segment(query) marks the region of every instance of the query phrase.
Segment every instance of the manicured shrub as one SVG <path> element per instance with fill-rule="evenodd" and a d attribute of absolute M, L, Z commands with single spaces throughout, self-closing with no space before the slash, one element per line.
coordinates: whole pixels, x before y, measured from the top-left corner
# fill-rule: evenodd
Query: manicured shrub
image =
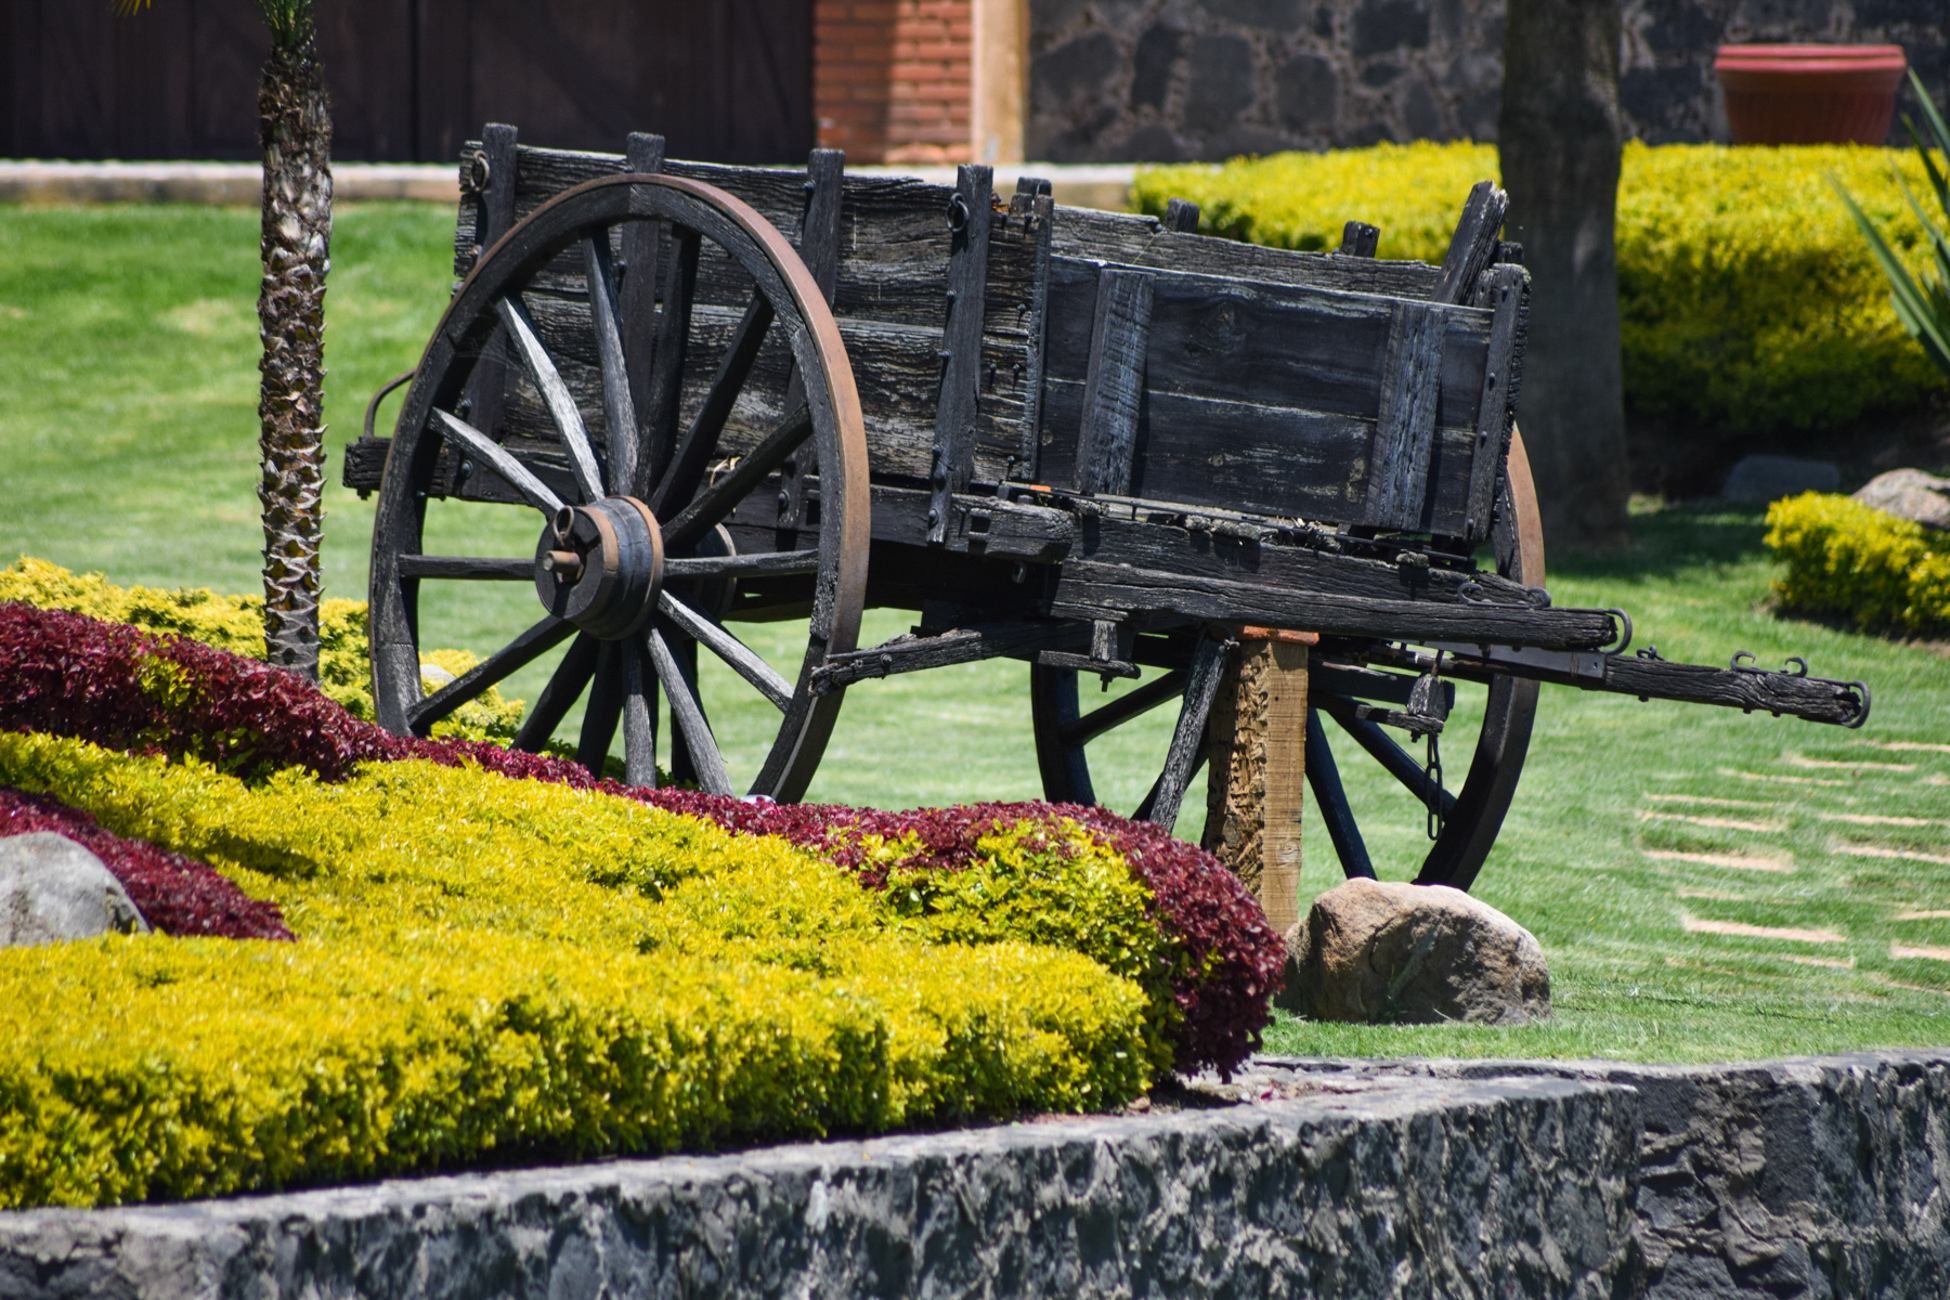
<path fill-rule="evenodd" d="M 1154 963 L 1109 961 L 1115 950 L 1132 949 L 1116 929 L 1098 931 L 1100 921 L 1049 899 L 1050 925 L 1066 931 L 1069 945 L 1142 982 L 1158 1010 L 1152 1028 L 1171 1044 L 1177 1069 L 1233 1068 L 1256 1047 L 1285 952 L 1249 894 L 1215 859 L 1159 830 L 1097 810 L 1023 803 L 900 812 L 742 801 L 695 791 L 635 789 L 609 779 L 599 783 L 574 761 L 479 743 L 401 738 L 346 713 L 293 675 L 177 638 L 154 637 L 58 611 L 0 604 L 0 726 L 84 739 L 105 746 L 198 759 L 256 781 L 295 766 L 333 781 L 346 779 L 360 762 L 414 758 L 586 788 L 701 817 L 746 834 L 780 836 L 859 874 L 862 884 L 885 889 L 896 875 L 964 871 L 995 856 L 983 839 L 1032 822 L 1067 844 L 1079 824 L 1126 863 L 1130 875 L 1150 893 L 1144 911 L 1166 947 Z"/>
<path fill-rule="evenodd" d="M 148 632 L 177 634 L 252 660 L 263 657 L 264 637 L 261 596 L 221 596 L 207 589 L 164 590 L 112 585 L 101 574 L 79 575 L 45 561 L 24 557 L 0 571 L 0 602 L 18 601 L 41 608 L 66 610 L 108 622 L 127 624 Z M 369 677 L 365 602 L 328 598 L 320 604 L 320 689 L 356 717 L 369 720 L 374 717 Z M 434 728 L 434 736 L 509 742 L 517 732 L 523 705 L 506 701 L 493 688 Z M 478 658 L 462 650 L 429 651 L 424 660 L 455 676 L 473 666 Z"/>
<path fill-rule="evenodd" d="M 155 930 L 174 937 L 292 940 L 277 904 L 253 899 L 207 864 L 143 841 L 111 834 L 86 813 L 50 799 L 0 785 L 0 838 L 37 832 L 52 832 L 65 836 L 93 852 L 124 887 L 136 907 Z"/>
<path fill-rule="evenodd" d="M 1853 146 L 1732 147 L 1627 145 L 1618 199 L 1617 249 L 1626 398 L 1635 409 L 1704 425 L 1729 436 L 1776 429 L 1834 429 L 1871 415 L 1913 410 L 1944 390 L 1944 382 L 1896 318 L 1882 273 L 1826 179 L 1834 174 L 1888 232 L 1898 254 L 1920 268 L 1929 259 L 1924 233 L 1907 206 L 1895 172 L 1923 193 L 1928 183 L 1913 153 Z M 1143 210 L 1160 214 L 1173 194 L 1201 203 L 1209 229 L 1230 237 L 1290 248 L 1336 248 L 1346 219 L 1368 220 L 1382 227 L 1380 256 L 1440 262 L 1470 184 L 1499 174 L 1492 146 L 1419 144 L 1147 169 L 1138 176 L 1134 195 Z"/>
<path fill-rule="evenodd" d="M 288 767 L 251 786 L 201 761 L 119 753 L 66 737 L 0 732 L 0 781 L 65 798 L 112 830 L 203 856 L 258 894 L 278 898 L 302 942 L 277 948 L 145 937 L 0 953 L 0 1039 L 28 1047 L 0 1060 L 0 1205 L 81 1203 L 218 1194 L 507 1158 L 582 1157 L 1111 1106 L 1140 1092 L 1163 1062 L 1145 991 L 1084 956 L 986 933 L 953 904 L 919 909 L 897 891 L 861 889 L 855 873 L 785 844 L 589 790 L 416 761 L 369 765 L 337 783 Z M 1005 890 L 1010 866 L 1050 877 L 1051 887 L 1097 916 L 1134 912 L 1131 881 L 1106 854 L 1045 852 L 1038 830 L 989 844 L 996 868 L 962 872 L 965 885 Z M 1145 930 L 1121 923 L 1140 948 Z"/>
<path fill-rule="evenodd" d="M 1841 618 L 1867 628 L 1898 628 L 1925 634 L 1950 630 L 1950 538 L 1842 495 L 1810 493 L 1776 502 L 1768 509 L 1765 541 L 1786 564 L 1786 571 L 1773 585 L 1783 609 Z"/>

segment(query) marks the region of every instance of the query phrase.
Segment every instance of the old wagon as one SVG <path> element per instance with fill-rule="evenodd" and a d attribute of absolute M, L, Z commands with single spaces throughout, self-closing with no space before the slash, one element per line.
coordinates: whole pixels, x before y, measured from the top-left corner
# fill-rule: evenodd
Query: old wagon
<path fill-rule="evenodd" d="M 1021 660 L 1045 795 L 1093 802 L 1092 746 L 1158 705 L 1178 716 L 1138 816 L 1170 826 L 1207 750 L 1208 719 L 1234 642 L 1254 628 L 1314 638 L 1305 716 L 1305 775 L 1345 871 L 1373 874 L 1358 819 L 1339 779 L 1323 718 L 1412 793 L 1433 837 L 1417 879 L 1468 888 L 1488 852 L 1518 783 L 1541 681 L 1858 726 L 1870 707 L 1866 687 L 1785 671 L 1675 664 L 1638 650 L 1623 611 L 1555 608 L 1543 586 L 1543 543 L 1515 414 L 1523 352 L 1527 274 L 1500 232 L 1506 198 L 1488 182 L 1472 191 L 1441 266 L 1375 259 L 1375 228 L 1351 221 L 1336 253 L 1286 252 L 1197 235 L 1197 209 L 1175 202 L 1164 220 L 1058 207 L 1039 181 L 996 195 L 988 168 L 962 167 L 955 187 L 845 174 L 839 154 L 816 150 L 804 171 L 666 161 L 658 137 L 633 135 L 621 156 L 529 148 L 501 126 L 464 151 L 454 297 L 410 381 L 392 437 L 362 437 L 346 456 L 345 483 L 378 496 L 370 579 L 373 690 L 384 726 L 420 733 L 543 655 L 560 656 L 514 742 L 538 750 L 583 702 L 574 753 L 600 771 L 621 731 L 624 776 L 793 801 L 807 791 L 850 683 L 999 656 Z M 487 582 L 533 592 L 489 658 L 428 694 L 422 682 L 420 617 L 428 592 Z M 765 742 L 742 754 L 720 744 L 699 681 L 708 673 L 765 703 Z M 864 609 L 913 610 L 912 629 L 872 647 L 859 644 Z M 522 531 L 500 554 L 472 544 L 490 507 Z M 1092 708 L 1079 682 L 1136 681 Z M 1437 755 L 1469 750 L 1453 789 Z"/>

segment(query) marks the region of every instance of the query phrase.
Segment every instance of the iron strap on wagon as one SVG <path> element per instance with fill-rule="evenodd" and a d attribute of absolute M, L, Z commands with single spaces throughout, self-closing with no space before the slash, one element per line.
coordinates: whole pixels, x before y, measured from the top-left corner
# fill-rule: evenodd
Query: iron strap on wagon
<path fill-rule="evenodd" d="M 620 729 L 630 782 L 669 778 L 790 801 L 805 794 L 850 683 L 1001 656 L 1026 662 L 1038 761 L 1047 798 L 1094 803 L 1090 748 L 1150 709 L 1176 701 L 1179 719 L 1139 816 L 1170 827 L 1199 766 L 1215 751 L 1209 723 L 1239 637 L 1301 633 L 1312 645 L 1305 711 L 1305 775 L 1346 871 L 1374 873 L 1321 719 L 1331 721 L 1427 808 L 1433 841 L 1417 879 L 1468 888 L 1490 848 L 1518 782 L 1541 681 L 1858 726 L 1870 708 L 1867 687 L 1735 662 L 1715 669 L 1633 652 L 1623 611 L 1554 608 L 1546 590 L 1536 504 L 1516 423 L 1528 279 L 1517 248 L 1500 240 L 1506 197 L 1486 181 L 1471 193 L 1442 266 L 1374 259 L 1376 228 L 1352 221 L 1337 253 L 1293 253 L 1198 236 L 1196 208 L 1175 201 L 1165 220 L 1057 207 L 1036 180 L 996 196 L 988 168 L 964 166 L 954 187 L 844 174 L 839 154 L 816 150 L 803 172 L 665 161 L 659 137 L 633 135 L 623 156 L 523 148 L 511 127 L 492 127 L 464 155 L 454 298 L 415 372 L 392 438 L 362 437 L 346 455 L 345 483 L 379 498 L 370 576 L 374 693 L 383 725 L 418 733 L 546 653 L 562 654 L 515 742 L 538 750 L 586 695 L 577 756 L 599 772 Z M 427 582 L 532 582 L 539 607 L 481 664 L 427 695 L 420 679 L 420 595 Z M 701 647 L 779 719 L 764 752 L 728 762 L 698 688 Z M 534 510 L 532 554 L 436 554 L 434 513 L 458 501 Z M 784 672 L 729 625 L 789 621 L 795 662 Z M 1437 752 L 1466 711 L 1476 732 L 1461 785 L 1446 788 Z M 863 609 L 915 610 L 913 630 L 875 647 L 858 645 Z M 1078 680 L 1138 677 L 1164 671 L 1086 713 Z M 1456 682 L 1485 688 L 1459 712 Z M 1429 739 L 1419 759 L 1390 733 Z M 661 695 L 676 735 L 659 737 Z"/>

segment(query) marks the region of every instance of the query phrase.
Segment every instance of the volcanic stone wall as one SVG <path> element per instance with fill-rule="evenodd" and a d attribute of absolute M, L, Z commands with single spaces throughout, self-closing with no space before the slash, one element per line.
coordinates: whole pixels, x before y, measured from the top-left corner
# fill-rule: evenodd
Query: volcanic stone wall
<path fill-rule="evenodd" d="M 1495 141 L 1501 75 L 1504 0 L 1030 0 L 1031 37 L 1026 157 L 1053 162 L 1218 160 L 1236 155 L 1426 139 Z M 1934 0 L 1625 0 L 1621 96 L 1630 133 L 1651 143 L 1726 141 L 1725 114 L 1710 65 L 1720 43 L 1796 41 L 1900 44 L 1941 104 L 1950 76 L 1950 3 Z M 1899 116 L 1890 143 L 1907 144 Z"/>

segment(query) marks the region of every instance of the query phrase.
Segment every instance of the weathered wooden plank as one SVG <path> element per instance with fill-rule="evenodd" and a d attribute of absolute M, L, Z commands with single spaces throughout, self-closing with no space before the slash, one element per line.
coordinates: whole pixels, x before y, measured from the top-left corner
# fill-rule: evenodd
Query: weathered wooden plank
<path fill-rule="evenodd" d="M 1108 266 L 1098 276 L 1094 321 L 1078 442 L 1076 481 L 1083 492 L 1129 494 L 1139 415 L 1144 395 L 1145 367 L 1152 303 L 1152 273 Z"/>
<path fill-rule="evenodd" d="M 1494 312 L 1484 374 L 1484 384 L 1476 421 L 1476 442 L 1472 454 L 1470 480 L 1466 499 L 1464 537 L 1477 542 L 1490 535 L 1497 479 L 1507 456 L 1520 382 L 1521 348 L 1527 311 L 1528 275 L 1520 265 L 1495 264 L 1479 277 L 1475 305 L 1490 307 Z"/>
<path fill-rule="evenodd" d="M 1037 479 L 1041 400 L 1043 391 L 1048 285 L 1053 225 L 1053 205 L 1047 181 L 1026 177 L 1018 179 L 1018 190 L 991 255 L 991 297 L 1003 298 L 1001 291 L 1009 278 L 1028 278 L 1030 288 L 1025 311 L 1018 295 L 1015 302 L 995 301 L 985 323 L 993 349 L 999 333 L 1009 327 L 1007 307 L 1014 305 L 1018 319 L 1025 317 L 1024 358 L 1008 364 L 1020 387 L 1022 399 L 1018 448 L 1010 477 L 1030 481 Z M 1025 247 L 1034 250 L 1027 260 L 1020 255 Z M 999 366 L 990 368 L 991 388 Z"/>
<path fill-rule="evenodd" d="M 844 154 L 838 150 L 814 149 L 809 157 L 804 185 L 806 196 L 797 247 L 829 307 L 834 299 L 841 256 L 844 174 Z M 791 545 L 807 521 L 807 483 L 818 474 L 818 448 L 810 443 L 784 463 L 781 482 L 779 524 L 781 545 Z M 783 405 L 794 410 L 804 399 L 803 377 L 794 369 Z"/>
<path fill-rule="evenodd" d="M 1207 731 L 1209 777 L 1206 826 L 1202 842 L 1258 896 L 1269 923 L 1282 934 L 1299 920 L 1298 892 L 1302 858 L 1302 801 L 1306 720 L 1311 685 L 1307 644 L 1262 637 L 1243 637 L 1215 700 Z"/>
<path fill-rule="evenodd" d="M 1075 623 L 1009 623 L 975 625 L 931 635 L 904 634 L 875 647 L 830 655 L 826 663 L 813 671 L 811 690 L 820 694 L 860 681 L 1001 657 L 1025 658 L 1056 647 L 1088 643 L 1089 626 Z"/>
<path fill-rule="evenodd" d="M 1186 238 L 1168 230 L 1154 218 L 1074 208 L 1058 207 L 1053 249 L 1058 256 L 1095 258 L 1146 267 L 1261 280 L 1275 283 L 1427 299 L 1438 278 L 1438 269 L 1421 262 L 1391 261 L 1292 251 L 1203 236 Z"/>
<path fill-rule="evenodd" d="M 1380 528 L 1419 529 L 1427 526 L 1430 469 L 1434 448 L 1445 324 L 1439 309 L 1425 303 L 1394 302 L 1388 347 L 1380 374 L 1380 406 L 1368 457 L 1367 492 L 1363 523 Z"/>
<path fill-rule="evenodd" d="M 948 203 L 945 219 L 952 236 L 941 359 L 942 370 L 936 405 L 935 442 L 929 478 L 935 494 L 935 512 L 930 520 L 929 542 L 941 542 L 945 537 L 948 496 L 965 488 L 972 477 L 976 414 L 980 398 L 981 329 L 986 312 L 988 253 L 992 213 L 991 168 L 965 164 L 959 168 L 957 190 Z"/>
<path fill-rule="evenodd" d="M 1161 223 L 1166 230 L 1176 233 L 1196 233 L 1200 216 L 1200 208 L 1198 204 L 1181 198 L 1172 197 L 1168 199 L 1166 215 Z"/>
<path fill-rule="evenodd" d="M 1462 217 L 1454 232 L 1437 280 L 1427 296 L 1433 301 L 1445 303 L 1462 303 L 1474 289 L 1479 275 L 1489 267 L 1497 252 L 1500 234 L 1508 206 L 1508 195 L 1490 181 L 1482 181 L 1473 187 L 1465 203 Z"/>
<path fill-rule="evenodd" d="M 618 297 L 619 324 L 631 412 L 638 422 L 622 436 L 609 436 L 607 450 L 611 480 L 627 493 L 644 477 L 640 463 L 644 433 L 640 416 L 650 400 L 650 381 L 654 368 L 657 323 L 655 307 L 665 232 L 656 222 L 630 222 L 621 231 Z M 627 171 L 652 175 L 662 170 L 666 143 L 663 136 L 638 132 L 627 137 L 624 166 Z M 632 672 L 643 671 L 642 654 L 637 654 L 629 666 Z M 630 704 L 625 705 L 625 731 L 630 730 Z M 650 720 L 650 743 L 654 744 L 654 719 Z M 654 677 L 647 688 L 654 692 Z"/>
<path fill-rule="evenodd" d="M 1208 636 L 1201 637 L 1194 651 L 1180 713 L 1161 774 L 1135 817 L 1169 829 L 1175 825 L 1184 794 L 1199 763 L 1205 756 L 1204 743 L 1210 712 L 1223 680 L 1225 664 L 1232 642 Z"/>
<path fill-rule="evenodd" d="M 1373 258 L 1377 250 L 1380 231 L 1378 226 L 1356 220 L 1350 220 L 1344 224 L 1343 241 L 1338 251 L 1343 256 Z"/>
<path fill-rule="evenodd" d="M 1373 423 L 1352 416 L 1150 391 L 1141 412 L 1130 496 L 1338 525 L 1360 521 L 1365 498 L 1367 449 Z M 1463 525 L 1471 430 L 1438 428 L 1431 462 L 1433 531 L 1457 535 Z M 1043 418 L 1042 477 L 1054 486 L 1074 487 L 1075 428 L 1082 411 L 1082 383 L 1048 383 Z"/>
<path fill-rule="evenodd" d="M 1612 615 L 1603 611 L 1529 608 L 1416 600 L 1367 600 L 1253 583 L 1153 571 L 1085 561 L 1068 561 L 1061 567 L 1050 609 L 1055 618 L 1122 618 L 1134 612 L 1175 614 L 1182 617 L 1398 640 L 1457 642 L 1483 640 L 1558 649 L 1592 649 L 1614 642 L 1619 632 Z"/>
<path fill-rule="evenodd" d="M 1380 377 L 1398 300 L 1211 276 L 1160 272 L 1154 280 L 1146 385 L 1149 390 L 1214 395 L 1247 402 L 1376 417 L 1379 407 Z M 1051 266 L 1047 375 L 1053 380 L 1085 378 L 1094 319 L 1096 264 L 1057 256 Z M 1443 364 L 1437 423 L 1460 427 L 1473 425 L 1492 318 L 1486 309 L 1430 307 L 1440 322 Z"/>

